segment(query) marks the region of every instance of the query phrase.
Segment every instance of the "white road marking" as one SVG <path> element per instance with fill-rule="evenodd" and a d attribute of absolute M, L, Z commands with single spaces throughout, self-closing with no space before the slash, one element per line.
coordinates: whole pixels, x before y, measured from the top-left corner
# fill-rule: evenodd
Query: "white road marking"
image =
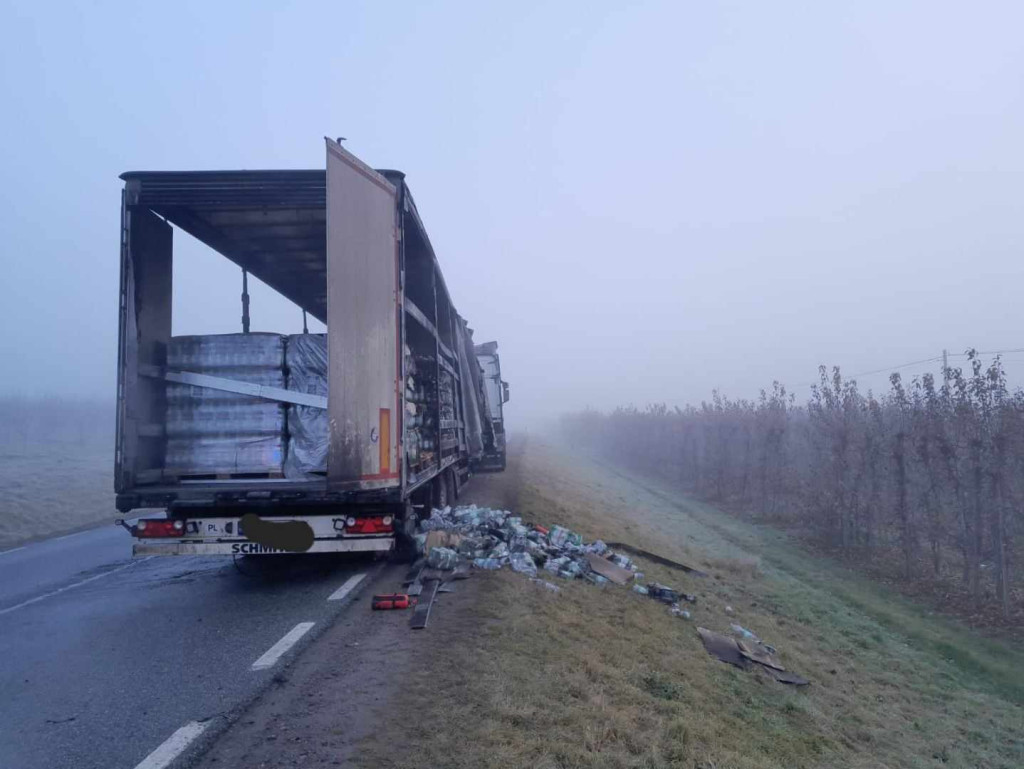
<path fill-rule="evenodd" d="M 94 529 L 89 529 L 87 530 L 79 531 L 45 540 L 43 541 L 58 541 L 79 536 L 88 533 Z"/>
<path fill-rule="evenodd" d="M 134 768 L 137 769 L 164 769 L 179 755 L 199 736 L 204 732 L 210 722 L 200 722 L 192 721 L 177 730 L 163 743 L 159 746 Z"/>
<path fill-rule="evenodd" d="M 0 555 L 4 555 L 26 549 L 26 547 L 24 546 L 13 548 L 8 550 L 0 551 Z"/>
<path fill-rule="evenodd" d="M 328 597 L 327 601 L 336 601 L 344 599 L 365 577 L 366 573 L 354 575 L 350 578 L 340 587 Z"/>
<path fill-rule="evenodd" d="M 150 557 L 131 562 L 101 574 L 86 579 L 27 600 L 13 606 L 0 610 L 0 616 L 16 610 L 33 604 L 48 598 L 80 586 L 108 576 L 128 568 L 143 561 L 148 560 L 155 556 Z"/>
<path fill-rule="evenodd" d="M 276 643 L 269 650 L 253 663 L 251 669 L 255 671 L 270 668 L 296 643 L 314 626 L 315 622 L 302 622 L 297 625 Z"/>

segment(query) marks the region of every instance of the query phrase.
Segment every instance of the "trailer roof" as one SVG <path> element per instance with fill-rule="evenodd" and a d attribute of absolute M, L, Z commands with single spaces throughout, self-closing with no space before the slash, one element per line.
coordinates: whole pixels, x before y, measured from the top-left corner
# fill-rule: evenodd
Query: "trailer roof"
<path fill-rule="evenodd" d="M 126 205 L 148 208 L 220 253 L 326 324 L 326 174 L 324 170 L 256 170 L 252 171 L 132 171 L 119 176 L 125 181 Z M 401 171 L 380 170 L 381 174 L 407 194 Z"/>

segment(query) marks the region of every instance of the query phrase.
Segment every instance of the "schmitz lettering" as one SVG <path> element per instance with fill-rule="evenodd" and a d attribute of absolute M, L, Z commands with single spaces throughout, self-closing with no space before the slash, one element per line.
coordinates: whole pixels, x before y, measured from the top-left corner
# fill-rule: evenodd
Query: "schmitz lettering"
<path fill-rule="evenodd" d="M 285 552 L 279 549 L 272 548 L 256 543 L 236 543 L 232 545 L 232 554 L 257 554 L 278 553 Z"/>

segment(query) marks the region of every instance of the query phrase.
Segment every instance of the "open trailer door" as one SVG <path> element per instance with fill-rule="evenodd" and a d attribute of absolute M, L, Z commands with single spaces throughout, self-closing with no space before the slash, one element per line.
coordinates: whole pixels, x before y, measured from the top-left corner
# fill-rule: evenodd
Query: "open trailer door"
<path fill-rule="evenodd" d="M 401 340 L 399 323 L 400 291 L 396 189 L 390 182 L 332 140 L 327 138 L 327 297 L 329 378 L 328 409 L 329 427 L 328 486 L 335 489 L 374 489 L 400 485 L 401 470 L 398 440 L 400 424 L 400 370 Z"/>

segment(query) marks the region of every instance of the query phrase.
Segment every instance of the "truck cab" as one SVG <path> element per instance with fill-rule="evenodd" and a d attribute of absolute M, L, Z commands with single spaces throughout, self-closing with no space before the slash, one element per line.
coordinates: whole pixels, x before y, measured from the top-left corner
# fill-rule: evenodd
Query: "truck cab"
<path fill-rule="evenodd" d="M 502 380 L 498 344 L 495 340 L 474 346 L 474 351 L 481 369 L 488 420 L 490 429 L 484 431 L 485 438 L 484 452 L 477 466 L 479 470 L 502 471 L 506 466 L 506 440 L 503 407 L 509 400 L 509 384 Z"/>

